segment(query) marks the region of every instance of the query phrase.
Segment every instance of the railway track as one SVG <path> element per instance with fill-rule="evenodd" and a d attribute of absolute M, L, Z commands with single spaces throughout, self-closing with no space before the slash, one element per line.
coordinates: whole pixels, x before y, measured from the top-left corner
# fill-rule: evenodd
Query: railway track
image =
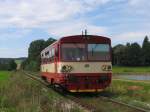
<path fill-rule="evenodd" d="M 56 91 L 60 93 L 58 94 L 60 94 L 74 102 L 79 106 L 88 112 L 95 112 L 95 107 L 91 105 L 90 105 L 87 103 L 81 101 L 80 98 L 81 97 L 71 95 L 68 93 L 67 95 L 66 92 L 64 93 L 61 92 L 56 89 L 52 88 Z M 124 106 L 131 109 L 136 112 L 150 112 L 149 110 L 144 109 L 140 107 L 135 106 L 125 103 L 118 101 L 115 100 L 105 96 L 98 96 L 94 97 L 97 98 L 101 100 L 107 101 L 115 104 L 116 105 Z M 25 75 L 32 79 L 37 81 L 43 85 L 47 87 L 47 89 L 50 89 L 49 86 L 50 88 L 49 84 L 42 80 L 41 79 L 40 77 L 35 76 L 35 74 L 30 73 L 23 71 L 22 71 Z"/>

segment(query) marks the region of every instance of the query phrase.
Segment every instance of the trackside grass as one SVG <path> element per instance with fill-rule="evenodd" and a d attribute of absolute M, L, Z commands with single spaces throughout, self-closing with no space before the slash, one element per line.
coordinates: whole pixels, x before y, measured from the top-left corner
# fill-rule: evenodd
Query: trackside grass
<path fill-rule="evenodd" d="M 79 109 L 76 105 L 71 102 L 58 94 L 52 90 L 48 90 L 43 87 L 42 85 L 37 82 L 30 79 L 20 72 L 12 72 L 9 78 L 6 78 L 5 82 L 2 86 L 0 81 L 0 112 L 83 112 L 83 110 Z M 3 72 L 6 73 L 7 75 L 7 72 Z M 1 74 L 3 74 L 2 71 Z"/>
<path fill-rule="evenodd" d="M 89 98 L 86 94 L 86 96 L 81 98 L 81 101 L 87 103 L 91 105 L 95 108 L 95 111 L 93 112 L 135 112 L 135 110 L 130 109 L 126 107 L 114 104 L 115 103 L 109 102 L 104 100 L 93 96 L 89 96 Z"/>
<path fill-rule="evenodd" d="M 8 80 L 9 76 L 10 78 L 10 73 L 12 72 L 6 71 L 0 71 L 0 81 L 1 83 L 7 80 Z"/>
<path fill-rule="evenodd" d="M 113 73 L 116 74 L 124 74 L 125 73 L 126 74 L 128 73 L 131 74 L 129 73 L 133 74 L 131 73 L 136 74 L 143 74 L 141 73 L 146 74 L 150 74 L 150 67 L 129 67 L 117 66 L 113 66 Z"/>
<path fill-rule="evenodd" d="M 120 101 L 122 101 L 133 105 L 142 107 L 146 109 L 150 110 L 150 82 L 144 82 L 146 83 L 142 82 L 131 81 L 117 80 L 113 80 L 111 85 L 106 91 L 108 94 L 109 92 L 111 97 Z"/>
<path fill-rule="evenodd" d="M 98 94 L 98 95 L 102 95 L 107 96 L 118 101 L 143 108 L 147 110 L 150 110 L 150 82 L 141 82 L 135 81 L 113 80 L 111 85 L 105 91 Z M 110 102 L 105 101 L 100 99 L 100 98 L 94 96 L 96 95 L 92 94 L 87 95 L 89 94 L 84 95 L 84 93 L 82 97 L 81 95 L 81 101 L 93 105 L 95 108 L 95 112 L 135 112 L 135 110 L 131 110 L 128 108 L 116 105 Z"/>
<path fill-rule="evenodd" d="M 54 91 L 50 89 L 48 90 L 36 81 L 34 81 L 31 79 L 23 75 L 22 72 L 13 72 L 1 71 L 0 74 L 0 112 L 84 112 L 84 110 L 82 110 L 76 105 Z M 111 86 L 101 93 L 99 94 L 106 94 L 110 97 L 116 100 L 128 103 L 133 105 L 142 107 L 150 110 L 150 83 L 148 82 L 145 83 L 141 82 L 131 81 L 117 80 L 113 80 Z M 83 102 L 89 104 L 95 107 L 95 112 L 134 112 L 134 110 L 130 110 L 130 109 L 125 107 L 121 107 L 110 102 L 104 101 L 97 97 L 96 98 L 94 94 L 84 94 L 79 96 L 82 103 Z"/>

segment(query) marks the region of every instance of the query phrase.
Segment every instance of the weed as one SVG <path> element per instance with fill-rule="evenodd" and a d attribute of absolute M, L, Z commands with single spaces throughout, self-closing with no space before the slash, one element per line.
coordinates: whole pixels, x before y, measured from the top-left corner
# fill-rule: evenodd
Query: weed
<path fill-rule="evenodd" d="M 141 104 L 141 107 L 144 107 L 143 105 L 144 103 L 138 103 L 140 102 L 144 102 L 146 103 L 144 104 L 149 104 L 150 106 L 150 88 L 149 83 L 135 82 L 131 82 L 133 81 L 128 82 L 121 80 L 113 80 L 111 85 L 110 87 L 106 89 L 106 91 L 113 94 L 113 96 L 110 96 L 113 98 L 124 102 L 133 104 L 139 106 Z M 146 106 L 145 106 L 146 109 L 148 107 Z M 150 110 L 150 107 L 149 108 Z"/>
<path fill-rule="evenodd" d="M 43 91 L 43 86 L 25 76 L 20 72 L 12 73 L 12 77 L 8 78 L 3 85 L 4 86 L 0 86 L 0 112 L 76 112 L 80 112 L 83 111 L 73 104 L 72 104 L 64 98 L 55 92 L 51 90 L 47 91 Z"/>

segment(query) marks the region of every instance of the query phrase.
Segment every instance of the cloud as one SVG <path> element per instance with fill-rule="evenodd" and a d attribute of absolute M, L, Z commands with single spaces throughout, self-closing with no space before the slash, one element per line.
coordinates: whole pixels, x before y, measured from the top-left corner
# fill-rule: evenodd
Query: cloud
<path fill-rule="evenodd" d="M 53 35 L 54 36 L 59 37 L 73 35 L 78 35 L 82 34 L 82 30 L 83 32 L 86 28 L 88 32 L 88 34 L 98 35 L 102 35 L 107 34 L 108 30 L 107 32 L 108 29 L 105 27 L 100 26 L 92 25 L 89 23 L 84 21 L 80 22 L 82 21 L 71 21 L 73 22 L 69 22 L 61 24 L 55 24 L 55 26 L 49 27 L 48 30 L 49 34 Z"/>
<path fill-rule="evenodd" d="M 27 50 L 24 50 L 25 54 L 22 50 L 18 50 L 11 44 L 18 44 L 15 40 L 19 40 L 20 43 L 20 39 L 27 38 L 36 38 L 31 36 L 36 35 L 34 34 L 36 33 L 32 34 L 33 29 L 35 28 L 47 31 L 49 34 L 55 36 L 53 37 L 60 36 L 77 34 L 81 34 L 81 31 L 86 28 L 93 34 L 97 32 L 102 33 L 106 32 L 106 28 L 104 27 L 93 25 L 84 21 L 89 18 L 84 17 L 83 21 L 79 21 L 74 24 L 74 20 L 80 20 L 85 14 L 94 10 L 98 7 L 102 5 L 104 5 L 110 1 L 111 0 L 57 0 L 23 0 L 0 0 L 0 48 L 5 47 L 6 43 L 8 43 L 13 48 L 7 47 L 7 49 L 0 49 L 1 53 L 0 52 L 0 57 L 6 56 L 7 57 L 12 57 L 24 54 L 24 55 L 27 54 Z M 21 46 L 20 45 L 20 44 L 16 46 L 18 47 L 22 47 L 25 45 Z M 13 40 L 13 42 L 10 42 L 10 40 Z"/>
<path fill-rule="evenodd" d="M 44 1 L 38 0 L 16 0 L 10 1 L 12 0 L 7 0 L 5 1 L 0 1 L 0 24 L 4 27 L 5 25 L 8 26 L 14 25 L 20 27 L 36 27 L 47 23 L 48 22 L 53 22 L 66 20 L 71 18 L 77 15 L 83 14 L 96 8 L 96 6 L 99 6 L 105 4 L 111 0 L 98 0 L 100 1 L 94 0 L 42 0 Z"/>
<path fill-rule="evenodd" d="M 148 1 L 146 0 L 129 0 L 129 4 L 133 6 L 141 6 L 141 5 L 146 3 Z"/>
<path fill-rule="evenodd" d="M 0 33 L 0 41 L 4 41 L 12 39 L 21 39 L 22 38 L 30 32 L 30 29 L 22 29 L 14 28 L 16 29 L 9 28 L 5 28 L 7 29 L 0 29 L 1 30 Z"/>
<path fill-rule="evenodd" d="M 22 49 L 6 48 L 2 48 L 1 46 L 0 51 L 1 51 L 0 54 L 0 58 L 10 58 L 11 57 L 16 58 L 22 56 L 27 56 L 26 51 L 27 53 L 27 49 L 22 48 Z M 14 51 L 15 51 L 15 52 L 14 53 Z"/>
<path fill-rule="evenodd" d="M 150 6 L 150 2 L 147 0 L 129 0 L 129 10 L 130 10 L 132 14 L 133 11 L 135 15 L 136 14 L 143 15 L 143 17 L 148 16 L 150 17 L 149 14 Z"/>
<path fill-rule="evenodd" d="M 64 36 L 77 34 L 81 34 L 82 30 L 87 29 L 89 34 L 98 35 L 102 35 L 106 36 L 111 37 L 114 44 L 123 43 L 134 41 L 142 42 L 145 35 L 149 33 L 150 26 L 149 22 L 150 18 L 149 9 L 150 11 L 150 2 L 147 0 L 41 0 L 0 0 L 0 47 L 5 47 L 5 42 L 12 47 L 5 50 L 0 49 L 5 53 L 3 54 L 1 51 L 0 55 L 12 56 L 16 56 L 23 55 L 27 55 L 27 50 L 15 50 L 15 48 L 13 47 L 27 49 L 22 47 L 24 47 L 34 39 L 42 38 L 46 38 L 50 36 L 58 38 Z M 14 49 L 15 53 L 11 51 Z M 26 41 L 26 43 L 20 43 Z M 13 40 L 13 42 L 10 41 Z"/>
<path fill-rule="evenodd" d="M 137 42 L 141 44 L 142 44 L 143 41 L 145 36 L 148 35 L 150 35 L 150 33 L 148 33 L 145 31 L 142 32 L 138 31 L 136 32 L 127 32 L 119 34 L 113 37 L 115 38 L 112 38 L 113 42 L 114 43 L 118 43 L 116 44 L 120 43 L 125 44 L 123 43 L 132 42 Z"/>

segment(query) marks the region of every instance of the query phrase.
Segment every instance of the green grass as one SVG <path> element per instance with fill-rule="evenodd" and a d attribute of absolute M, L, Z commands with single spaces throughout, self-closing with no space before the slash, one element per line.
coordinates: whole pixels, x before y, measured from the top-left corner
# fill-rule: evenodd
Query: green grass
<path fill-rule="evenodd" d="M 112 94 L 112 96 L 111 97 L 118 100 L 134 105 L 144 107 L 142 108 L 150 109 L 150 83 L 137 82 L 133 81 L 116 80 L 115 80 L 114 79 L 110 87 L 106 90 L 107 92 Z"/>
<path fill-rule="evenodd" d="M 2 81 L 7 80 L 10 76 L 10 72 L 8 71 L 0 71 L 0 81 Z"/>
<path fill-rule="evenodd" d="M 97 98 L 93 97 L 89 97 L 85 96 L 87 97 L 81 98 L 82 103 L 83 102 L 89 104 L 93 107 L 95 108 L 94 112 L 136 112 L 124 106 L 117 105 L 111 102 L 108 102 L 108 101 L 95 97 Z"/>
<path fill-rule="evenodd" d="M 111 85 L 105 91 L 100 93 L 101 96 L 101 94 L 106 95 L 113 99 L 118 100 L 118 101 L 128 103 L 128 104 L 136 106 L 150 110 L 150 82 L 144 82 L 146 83 L 141 82 L 118 80 L 113 80 Z M 112 103 L 101 99 L 96 97 L 95 96 L 90 94 L 88 97 L 87 93 L 85 96 L 84 94 L 82 98 L 81 96 L 81 101 L 91 105 L 95 107 L 95 112 L 135 112 L 135 110 L 133 110 L 123 106 L 123 107 L 119 105 L 116 105 Z"/>
<path fill-rule="evenodd" d="M 3 85 L 0 85 L 0 112 L 82 112 L 84 111 L 80 109 L 74 104 L 57 93 L 50 89 L 48 90 L 43 86 L 36 81 L 34 81 L 24 75 L 23 73 L 19 72 L 11 72 L 11 77 L 8 78 Z M 7 73 L 5 72 L 1 72 L 1 74 Z"/>
<path fill-rule="evenodd" d="M 50 89 L 48 90 L 46 89 L 41 85 L 35 81 L 32 80 L 25 76 L 20 72 L 13 72 L 1 71 L 0 74 L 0 112 L 82 112 L 84 111 L 80 109 L 69 101 L 57 93 Z M 143 107 L 146 109 L 150 109 L 149 104 L 150 106 L 150 83 L 137 82 L 133 81 L 115 80 L 113 80 L 111 86 L 107 88 L 105 92 L 110 95 L 111 98 L 128 103 L 134 105 L 138 106 Z M 92 105 L 95 107 L 95 112 L 133 112 L 127 108 L 118 106 L 106 101 L 106 102 L 98 98 L 93 97 L 89 96 L 87 94 L 82 97 L 81 96 L 81 101 Z M 137 88 L 129 89 L 134 86 L 139 87 Z M 3 84 L 1 83 L 4 82 Z"/>
<path fill-rule="evenodd" d="M 113 66 L 113 73 L 117 73 L 115 74 L 120 73 L 149 73 L 150 75 L 150 67 L 129 67 L 117 66 Z"/>

